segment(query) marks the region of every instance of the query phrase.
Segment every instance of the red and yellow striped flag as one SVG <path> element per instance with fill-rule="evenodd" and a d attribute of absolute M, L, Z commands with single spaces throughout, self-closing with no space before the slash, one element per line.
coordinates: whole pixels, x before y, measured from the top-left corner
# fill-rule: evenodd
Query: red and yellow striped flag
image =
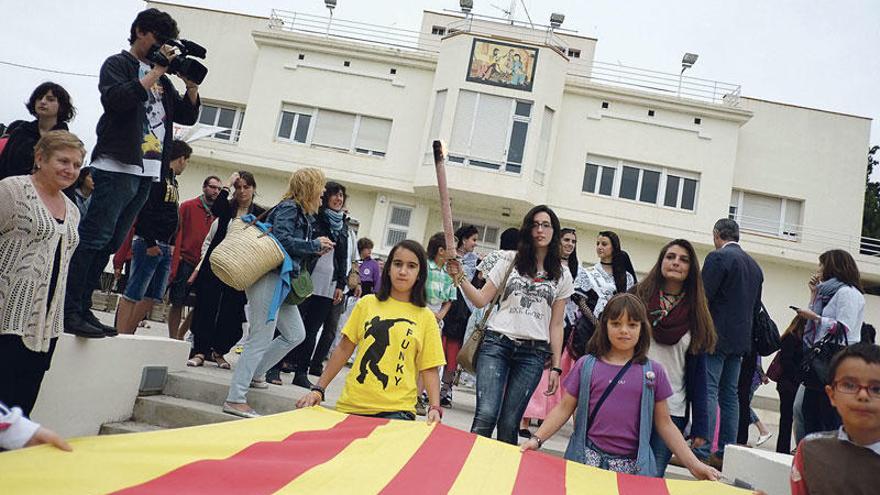
<path fill-rule="evenodd" d="M 539 452 L 520 453 L 516 447 L 441 425 L 430 427 L 423 422 L 394 421 L 351 416 L 317 407 L 259 418 L 180 429 L 111 436 L 89 437 L 71 440 L 75 452 L 69 453 L 43 446 L 0 454 L 0 494 L 62 494 L 71 495 L 105 493 L 133 495 L 174 495 L 208 493 L 260 495 L 305 493 L 312 494 L 410 494 L 414 493 L 501 494 L 542 494 L 587 493 L 599 495 L 683 495 L 706 493 L 720 495 L 749 493 L 720 483 L 667 480 L 618 474 L 574 463 Z"/>

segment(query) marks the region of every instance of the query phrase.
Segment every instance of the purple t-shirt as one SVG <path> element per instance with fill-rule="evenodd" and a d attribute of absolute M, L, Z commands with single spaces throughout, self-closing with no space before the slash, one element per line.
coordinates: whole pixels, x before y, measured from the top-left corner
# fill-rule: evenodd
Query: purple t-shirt
<path fill-rule="evenodd" d="M 633 364 L 620 380 L 600 409 L 589 432 L 589 439 L 601 449 L 609 454 L 633 456 L 638 452 L 640 417 L 640 407 L 643 381 L 641 365 Z M 610 383 L 623 366 L 609 364 L 597 359 L 592 371 L 589 395 L 589 411 L 593 409 Z M 672 389 L 663 366 L 651 360 L 652 368 L 655 374 L 655 402 L 663 401 L 672 395 Z M 563 382 L 566 393 L 579 398 L 580 380 L 580 371 L 583 366 L 585 355 L 577 361 Z"/>
<path fill-rule="evenodd" d="M 381 271 L 378 263 L 375 259 L 367 258 L 362 261 L 359 270 L 362 284 L 370 282 L 371 286 L 368 285 L 368 291 L 364 291 L 364 295 L 371 293 L 376 293 L 379 291 L 381 284 Z"/>

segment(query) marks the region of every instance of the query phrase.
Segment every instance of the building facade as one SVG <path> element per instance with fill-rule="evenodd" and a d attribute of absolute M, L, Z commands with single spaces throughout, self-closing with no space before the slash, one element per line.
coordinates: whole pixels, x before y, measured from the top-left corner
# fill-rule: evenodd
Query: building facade
<path fill-rule="evenodd" d="M 519 224 L 524 213 L 536 204 L 547 204 L 579 235 L 578 259 L 592 264 L 597 231 L 616 230 L 641 275 L 653 265 L 663 244 L 672 238 L 688 238 L 703 256 L 712 249 L 711 227 L 718 218 L 731 216 L 742 224 L 742 246 L 760 262 L 765 274 L 764 301 L 773 316 L 783 328 L 793 315 L 787 306 L 808 304 L 807 282 L 824 250 L 840 247 L 853 253 L 868 285 L 880 282 L 880 258 L 858 254 L 870 119 L 743 97 L 735 85 L 606 64 L 592 60 L 597 40 L 560 30 L 506 23 L 445 12 L 424 12 L 421 30 L 411 32 L 276 10 L 266 18 L 151 2 L 177 19 L 182 34 L 208 47 L 210 73 L 200 91 L 204 102 L 199 123 L 229 129 L 194 143 L 195 154 L 181 182 L 181 197 L 196 196 L 204 176 L 249 169 L 257 177 L 258 202 L 271 207 L 284 191 L 291 170 L 314 166 L 348 188 L 350 213 L 360 221 L 359 235 L 372 238 L 380 255 L 404 237 L 423 241 L 442 228 L 430 142 L 442 138 L 449 146 L 447 174 L 456 222 L 479 225 L 482 250 L 497 248 L 500 231 Z M 879 321 L 878 298 L 868 295 L 867 322 Z"/>

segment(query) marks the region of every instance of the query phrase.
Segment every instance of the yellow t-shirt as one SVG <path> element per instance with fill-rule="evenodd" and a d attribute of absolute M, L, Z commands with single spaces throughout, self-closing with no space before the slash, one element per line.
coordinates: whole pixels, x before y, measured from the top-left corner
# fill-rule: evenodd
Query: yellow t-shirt
<path fill-rule="evenodd" d="M 357 357 L 347 377 L 344 389 L 336 404 L 336 409 L 343 413 L 364 414 L 375 414 L 383 412 L 410 411 L 414 413 L 417 396 L 417 378 L 420 371 L 441 366 L 445 364 L 438 324 L 431 310 L 395 300 L 389 297 L 386 301 L 379 301 L 373 294 L 362 298 L 356 305 L 342 332 L 350 340 L 357 345 Z"/>

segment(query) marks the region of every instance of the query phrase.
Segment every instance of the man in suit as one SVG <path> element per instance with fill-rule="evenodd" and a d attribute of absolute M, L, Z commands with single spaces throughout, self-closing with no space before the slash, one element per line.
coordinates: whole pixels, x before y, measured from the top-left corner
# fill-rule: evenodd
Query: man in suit
<path fill-rule="evenodd" d="M 713 239 L 716 249 L 705 258 L 702 275 L 710 310 L 718 336 L 718 341 L 714 353 L 707 358 L 709 431 L 714 431 L 716 424 L 716 410 L 720 405 L 720 425 L 718 441 L 718 451 L 713 453 L 710 442 L 696 450 L 698 456 L 720 468 L 725 446 L 735 441 L 737 435 L 739 410 L 737 388 L 742 356 L 750 352 L 752 345 L 752 325 L 756 307 L 760 306 L 763 275 L 759 266 L 739 245 L 739 227 L 734 220 L 725 218 L 717 221 L 713 229 Z"/>

